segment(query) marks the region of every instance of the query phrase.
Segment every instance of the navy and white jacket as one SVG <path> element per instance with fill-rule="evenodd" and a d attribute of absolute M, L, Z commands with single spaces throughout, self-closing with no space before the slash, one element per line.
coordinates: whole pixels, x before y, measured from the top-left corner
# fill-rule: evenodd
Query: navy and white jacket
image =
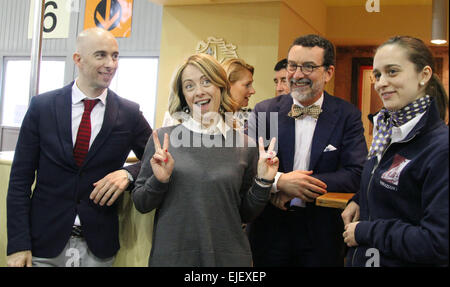
<path fill-rule="evenodd" d="M 351 266 L 369 266 L 375 264 L 381 266 L 407 266 L 424 265 L 437 266 L 448 265 L 449 257 L 449 131 L 444 122 L 440 120 L 434 99 L 429 108 L 405 139 L 400 142 L 391 144 L 386 150 L 380 161 L 374 156 L 366 162 L 363 170 L 360 190 L 353 199 L 360 207 L 360 221 L 355 230 L 355 238 L 359 246 L 349 249 L 347 256 L 346 265 Z"/>

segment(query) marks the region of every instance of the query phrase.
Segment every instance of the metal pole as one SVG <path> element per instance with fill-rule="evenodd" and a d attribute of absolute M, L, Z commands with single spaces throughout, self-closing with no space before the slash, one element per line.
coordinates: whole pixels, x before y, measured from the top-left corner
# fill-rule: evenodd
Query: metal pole
<path fill-rule="evenodd" d="M 34 22 L 32 39 L 31 60 L 30 78 L 29 97 L 30 102 L 31 98 L 39 93 L 39 82 L 40 66 L 41 58 L 42 42 L 43 20 L 43 14 L 45 7 L 45 0 L 34 0 Z"/>

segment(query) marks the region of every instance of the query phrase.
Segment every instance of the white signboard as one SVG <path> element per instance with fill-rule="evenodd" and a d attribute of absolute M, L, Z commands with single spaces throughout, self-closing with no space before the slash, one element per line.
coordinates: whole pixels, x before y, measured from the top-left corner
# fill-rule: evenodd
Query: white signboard
<path fill-rule="evenodd" d="M 79 0 L 45 0 L 45 8 L 43 16 L 43 38 L 68 38 L 69 31 L 70 19 L 71 10 L 75 9 L 79 4 Z M 30 0 L 30 10 L 29 17 L 28 34 L 28 38 L 31 39 L 32 37 L 34 22 L 34 8 L 35 0 Z"/>

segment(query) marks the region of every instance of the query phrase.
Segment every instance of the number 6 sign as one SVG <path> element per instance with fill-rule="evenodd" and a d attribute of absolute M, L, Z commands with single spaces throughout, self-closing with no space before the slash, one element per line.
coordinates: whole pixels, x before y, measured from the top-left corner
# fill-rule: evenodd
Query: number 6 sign
<path fill-rule="evenodd" d="M 70 17 L 71 9 L 67 9 L 68 7 L 72 7 L 75 1 L 77 6 L 79 0 L 46 0 L 45 2 L 43 20 L 43 38 L 67 38 L 69 31 Z M 34 0 L 30 0 L 30 13 L 28 29 L 28 38 L 31 39 L 34 20 L 33 18 L 34 12 L 34 6 L 35 2 Z"/>

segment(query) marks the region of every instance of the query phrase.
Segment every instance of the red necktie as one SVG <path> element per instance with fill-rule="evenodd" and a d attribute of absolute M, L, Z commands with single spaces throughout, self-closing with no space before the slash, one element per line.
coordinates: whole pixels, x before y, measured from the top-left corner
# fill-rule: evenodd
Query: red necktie
<path fill-rule="evenodd" d="M 88 100 L 84 100 L 84 110 L 81 121 L 78 131 L 75 145 L 73 154 L 76 162 L 78 166 L 81 166 L 87 154 L 89 149 L 89 145 L 91 134 L 91 124 L 90 115 L 92 110 L 99 100 Z"/>

